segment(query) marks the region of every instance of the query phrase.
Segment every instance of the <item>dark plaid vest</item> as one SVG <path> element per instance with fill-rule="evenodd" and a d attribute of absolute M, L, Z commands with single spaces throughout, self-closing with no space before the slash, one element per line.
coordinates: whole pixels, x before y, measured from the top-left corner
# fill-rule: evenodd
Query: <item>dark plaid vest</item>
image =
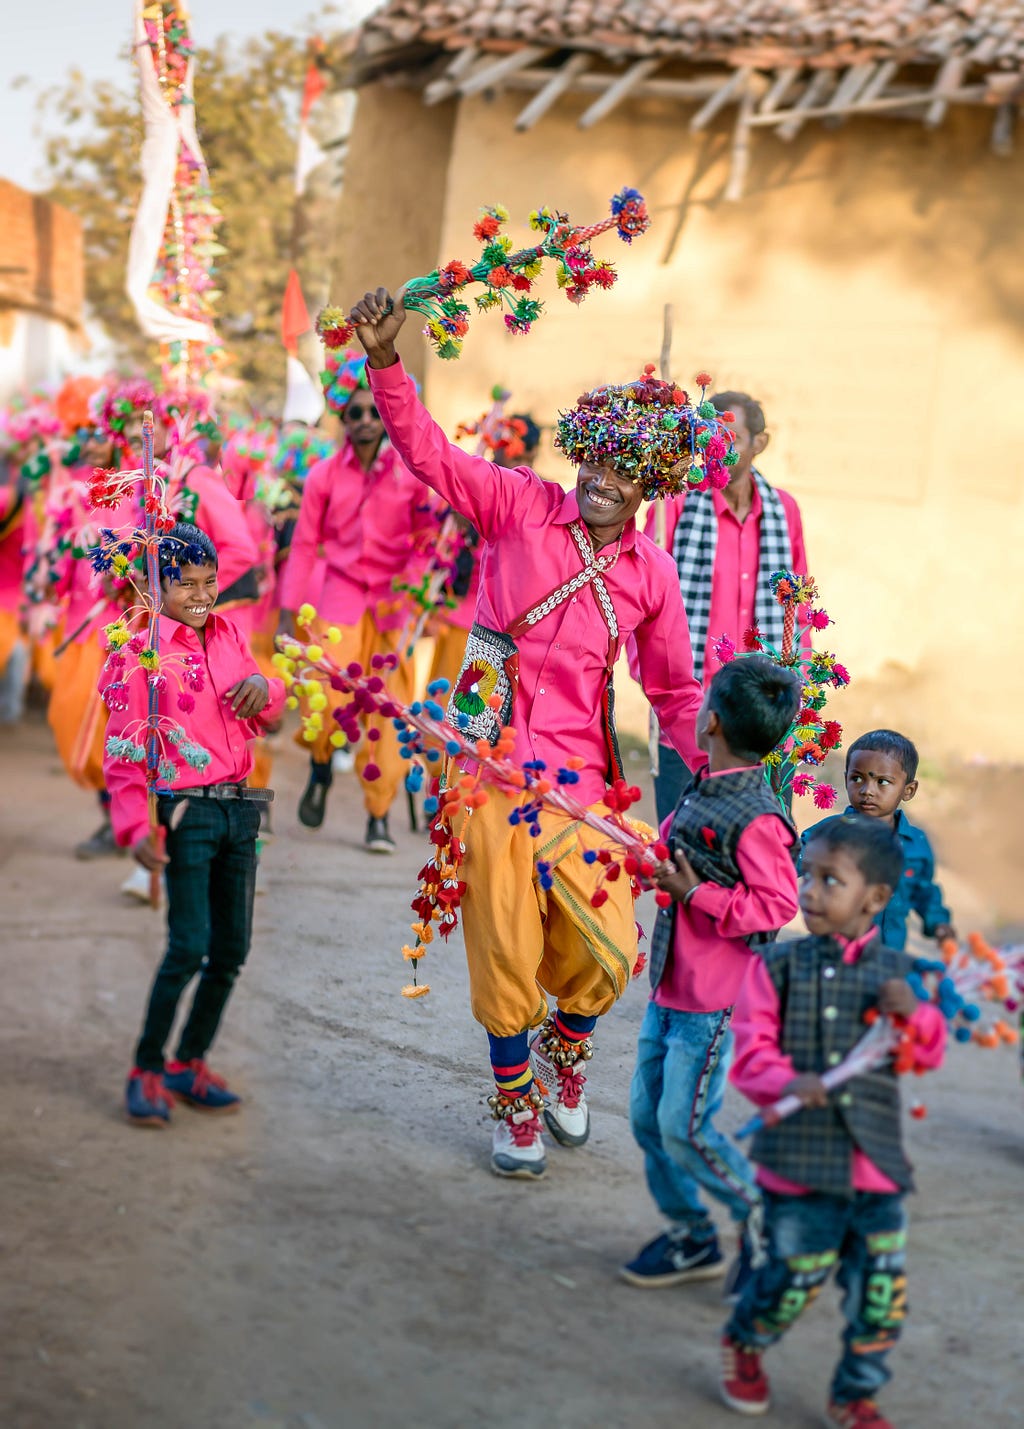
<path fill-rule="evenodd" d="M 671 855 L 682 849 L 699 878 L 730 888 L 741 880 L 735 852 L 741 835 L 752 821 L 763 814 L 774 814 L 797 836 L 764 778 L 764 768 L 760 766 L 714 776 L 695 776 L 685 788 L 674 812 L 667 841 Z M 674 940 L 677 904 L 658 910 L 651 936 L 650 977 L 652 988 L 659 987 Z M 776 932 L 768 930 L 747 940 L 753 945 L 772 941 Z"/>
<path fill-rule="evenodd" d="M 843 964 L 840 944 L 830 937 L 807 937 L 764 950 L 763 961 L 779 997 L 782 1049 L 799 1072 L 822 1072 L 837 1064 L 864 1034 L 864 1012 L 876 1005 L 881 984 L 889 978 L 905 978 L 912 969 L 912 959 L 873 940 L 855 964 Z M 902 1149 L 899 1086 L 890 1065 L 853 1079 L 831 1094 L 828 1107 L 804 1109 L 754 1136 L 752 1158 L 780 1176 L 813 1190 L 841 1196 L 852 1196 L 852 1155 L 855 1145 L 902 1190 L 913 1189 L 912 1171 Z"/>

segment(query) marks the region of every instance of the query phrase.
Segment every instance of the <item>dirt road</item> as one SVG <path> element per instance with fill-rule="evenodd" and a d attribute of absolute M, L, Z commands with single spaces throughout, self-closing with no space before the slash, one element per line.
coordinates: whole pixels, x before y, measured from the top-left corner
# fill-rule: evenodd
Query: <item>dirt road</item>
<path fill-rule="evenodd" d="M 389 861 L 362 853 L 362 809 L 352 776 L 336 781 L 324 829 L 311 834 L 293 820 L 302 769 L 299 751 L 284 750 L 276 772 L 278 837 L 266 855 L 267 894 L 258 900 L 255 945 L 212 1060 L 248 1098 L 243 1115 L 224 1121 L 178 1111 L 170 1131 L 145 1133 L 125 1126 L 118 1102 L 144 998 L 161 946 L 161 920 L 118 894 L 124 863 L 76 864 L 67 851 L 93 826 L 94 810 L 59 774 L 44 724 L 1 730 L 4 1023 L 2 1042 L 3 1429 L 613 1429 L 716 1429 L 741 1422 L 716 1403 L 716 1335 L 723 1318 L 719 1285 L 641 1293 L 616 1281 L 616 1266 L 659 1228 L 626 1121 L 628 1079 L 645 994 L 637 985 L 604 1022 L 589 1084 L 595 1134 L 584 1152 L 549 1151 L 550 1175 L 538 1185 L 502 1182 L 487 1172 L 486 1045 L 469 1012 L 459 943 L 432 956 L 430 997 L 413 1003 L 400 998 L 408 903 L 423 847 L 396 819 L 401 852 Z M 955 1048 L 945 1069 L 922 1087 L 931 1115 L 907 1131 L 921 1185 L 912 1212 L 911 1317 L 886 1405 L 899 1429 L 1020 1426 L 1024 1404 L 1019 1355 L 1024 1117 L 1012 1053 Z M 819 1423 L 840 1320 L 830 1291 L 771 1359 L 776 1405 L 767 1423 L 797 1429 Z M 730 1101 L 726 1124 L 736 1125 L 746 1109 Z"/>

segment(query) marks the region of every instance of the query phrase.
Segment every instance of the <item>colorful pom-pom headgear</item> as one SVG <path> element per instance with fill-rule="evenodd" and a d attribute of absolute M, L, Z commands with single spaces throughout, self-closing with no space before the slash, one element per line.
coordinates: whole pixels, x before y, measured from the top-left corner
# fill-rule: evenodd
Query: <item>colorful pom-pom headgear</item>
<path fill-rule="evenodd" d="M 100 426 L 110 437 L 122 438 L 129 423 L 135 415 L 156 407 L 156 392 L 150 383 L 141 380 L 132 379 L 119 382 L 108 392 L 100 413 Z"/>
<path fill-rule="evenodd" d="M 97 396 L 102 388 L 99 380 L 91 376 L 81 375 L 68 378 L 55 396 L 53 405 L 55 415 L 60 423 L 64 436 L 69 437 L 82 430 L 92 430 L 96 424 L 94 413 Z"/>
<path fill-rule="evenodd" d="M 701 491 L 729 484 L 729 469 L 739 460 L 724 424 L 732 414 L 719 414 L 705 395 L 711 380 L 706 373 L 697 374 L 702 398 L 694 405 L 686 392 L 674 384 L 655 378 L 653 365 L 647 365 L 641 378 L 624 385 L 599 387 L 582 395 L 570 411 L 559 414 L 555 444 L 573 464 L 610 465 L 640 486 L 644 499 L 653 499 L 691 489 Z"/>
<path fill-rule="evenodd" d="M 354 349 L 336 351 L 328 347 L 325 354 L 326 368 L 320 372 L 320 377 L 325 400 L 330 411 L 340 415 L 344 410 L 356 389 L 368 390 L 365 355 Z"/>

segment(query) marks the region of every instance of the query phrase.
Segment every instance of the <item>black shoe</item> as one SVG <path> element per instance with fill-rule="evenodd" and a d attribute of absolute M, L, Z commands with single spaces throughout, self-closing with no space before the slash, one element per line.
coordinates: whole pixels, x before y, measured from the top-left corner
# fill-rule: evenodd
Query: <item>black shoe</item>
<path fill-rule="evenodd" d="M 109 818 L 87 839 L 81 842 L 74 849 L 75 857 L 80 860 L 87 861 L 104 857 L 123 855 L 127 851 L 117 845 Z"/>
<path fill-rule="evenodd" d="M 378 817 L 370 816 L 368 820 L 365 841 L 365 846 L 370 852 L 385 854 L 392 854 L 396 852 L 396 845 L 389 833 L 387 817 Z"/>
<path fill-rule="evenodd" d="M 304 792 L 298 808 L 298 818 L 303 825 L 312 828 L 319 828 L 323 822 L 328 792 L 331 784 L 311 779 Z"/>

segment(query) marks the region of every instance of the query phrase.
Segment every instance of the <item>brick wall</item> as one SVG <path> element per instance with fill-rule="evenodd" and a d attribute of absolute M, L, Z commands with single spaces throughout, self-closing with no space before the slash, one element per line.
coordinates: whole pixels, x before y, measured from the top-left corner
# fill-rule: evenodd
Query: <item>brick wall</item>
<path fill-rule="evenodd" d="M 57 319 L 77 328 L 83 320 L 84 284 L 83 238 L 80 221 L 74 214 L 38 195 L 30 193 L 5 180 L 0 180 L 0 309 L 12 308 L 35 312 Z"/>

